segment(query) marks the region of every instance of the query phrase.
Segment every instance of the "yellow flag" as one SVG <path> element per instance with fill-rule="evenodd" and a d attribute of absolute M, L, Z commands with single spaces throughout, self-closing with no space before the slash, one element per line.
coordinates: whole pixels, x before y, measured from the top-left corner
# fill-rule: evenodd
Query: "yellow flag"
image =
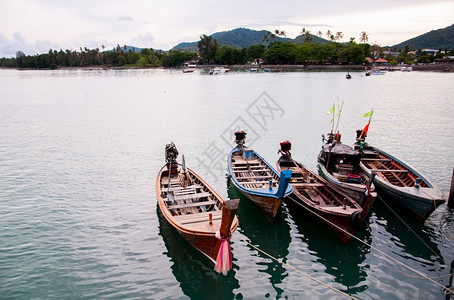
<path fill-rule="evenodd" d="M 327 113 L 328 115 L 333 114 L 334 114 L 335 109 L 335 105 L 333 103 L 333 105 L 329 110 Z"/>
<path fill-rule="evenodd" d="M 363 117 L 372 117 L 374 112 L 373 108 L 372 110 L 364 114 Z"/>

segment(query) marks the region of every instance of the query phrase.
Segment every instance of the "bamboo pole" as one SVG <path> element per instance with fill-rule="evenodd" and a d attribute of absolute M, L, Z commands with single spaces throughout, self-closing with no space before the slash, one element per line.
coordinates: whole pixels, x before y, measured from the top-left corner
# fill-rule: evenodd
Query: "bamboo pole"
<path fill-rule="evenodd" d="M 450 208 L 454 208 L 454 167 L 453 170 L 452 177 L 451 181 L 450 192 L 448 200 L 448 207 Z"/>

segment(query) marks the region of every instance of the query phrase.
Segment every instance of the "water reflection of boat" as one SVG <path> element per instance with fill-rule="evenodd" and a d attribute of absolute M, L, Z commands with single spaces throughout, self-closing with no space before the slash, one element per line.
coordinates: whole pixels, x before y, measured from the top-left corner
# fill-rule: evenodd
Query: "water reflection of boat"
<path fill-rule="evenodd" d="M 237 188 L 233 185 L 229 185 L 227 192 L 229 197 L 239 198 L 240 202 L 237 214 L 241 224 L 237 231 L 245 236 L 249 243 L 283 262 L 287 261 L 289 253 L 289 247 L 291 242 L 290 227 L 286 219 L 288 215 L 287 207 L 284 202 L 273 223 L 268 222 L 262 215 L 259 208 L 245 198 Z M 276 293 L 275 299 L 280 298 L 286 291 L 282 286 L 289 274 L 288 270 L 282 265 L 261 252 L 249 246 L 250 252 L 250 256 L 260 258 L 256 264 L 260 268 L 254 268 L 264 275 L 257 278 L 257 282 L 251 283 L 251 286 L 258 285 L 264 287 L 267 285 L 261 280 L 268 278 L 269 282 Z M 257 260 L 256 258 L 251 259 Z"/>
<path fill-rule="evenodd" d="M 225 276 L 220 276 L 211 269 L 204 261 L 204 256 L 193 247 L 187 247 L 187 242 L 180 235 L 176 234 L 174 229 L 164 218 L 157 204 L 157 211 L 159 226 L 159 233 L 162 237 L 167 250 L 164 254 L 169 258 L 171 264 L 170 268 L 179 285 L 172 288 L 180 289 L 185 295 L 191 299 L 200 298 L 202 294 L 205 299 L 234 299 L 234 290 L 239 288 L 239 283 L 235 276 L 235 272 L 230 272 Z M 175 296 L 175 293 L 168 293 Z"/>
<path fill-rule="evenodd" d="M 421 259 L 425 260 L 425 263 L 433 265 L 437 262 L 442 265 L 444 264 L 441 252 L 438 248 L 439 241 L 435 241 L 441 238 L 439 231 L 438 233 L 439 228 L 424 224 L 412 219 L 407 220 L 402 225 L 402 219 L 391 211 L 386 207 L 382 205 L 378 205 L 374 210 L 374 221 L 371 227 L 373 231 L 378 230 L 388 248 L 390 244 L 394 244 L 394 248 L 401 249 L 398 251 L 392 251 L 411 259 L 421 261 Z"/>
<path fill-rule="evenodd" d="M 238 225 L 238 220 L 235 214 L 238 204 L 238 200 L 225 201 L 198 175 L 193 171 L 185 166 L 184 155 L 182 165 L 177 163 L 178 151 L 173 143 L 166 145 L 165 152 L 166 164 L 159 172 L 156 181 L 156 191 L 159 207 L 163 215 L 169 223 L 186 240 L 194 247 L 207 256 L 211 261 L 216 262 L 216 270 L 225 273 L 230 269 L 230 257 L 224 256 L 219 260 L 218 253 L 226 253 L 230 256 L 230 246 L 228 241 Z"/>
<path fill-rule="evenodd" d="M 280 175 L 272 168 L 270 164 L 252 149 L 248 148 L 244 145 L 246 133 L 243 131 L 236 131 L 235 133 L 237 146 L 229 153 L 228 160 L 228 173 L 231 181 L 241 192 L 247 198 L 263 210 L 269 219 L 273 221 L 278 211 L 283 198 L 291 194 L 293 189 L 288 185 L 292 171 L 288 170 L 283 171 Z"/>
<path fill-rule="evenodd" d="M 343 291 L 351 295 L 361 292 L 368 288 L 366 281 L 368 276 L 369 266 L 363 263 L 370 251 L 369 247 L 362 243 L 352 241 L 347 244 L 342 242 L 332 233 L 328 232 L 322 227 L 308 219 L 303 215 L 299 214 L 297 210 L 292 210 L 293 202 L 288 202 L 289 208 L 288 213 L 296 226 L 299 236 L 303 243 L 307 244 L 308 251 L 301 260 L 311 261 L 315 263 L 319 263 L 326 267 L 322 271 L 334 276 L 334 281 L 344 286 Z M 367 231 L 357 232 L 355 236 L 362 241 L 368 244 L 372 243 L 372 235 Z M 328 238 L 331 233 L 333 238 Z"/>

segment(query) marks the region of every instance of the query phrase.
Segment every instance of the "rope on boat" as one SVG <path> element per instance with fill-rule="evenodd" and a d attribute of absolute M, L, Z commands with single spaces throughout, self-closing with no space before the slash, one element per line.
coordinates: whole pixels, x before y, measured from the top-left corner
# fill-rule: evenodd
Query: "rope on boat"
<path fill-rule="evenodd" d="M 341 231 L 367 246 L 377 251 L 385 257 L 399 264 L 413 272 L 417 274 L 422 278 L 429 281 L 442 288 L 444 292 L 448 294 L 452 293 L 451 289 L 437 282 L 431 278 L 419 271 L 405 264 L 385 253 L 379 249 L 359 239 L 359 238 L 352 234 L 346 231 L 342 228 L 333 223 L 322 216 L 313 211 L 309 210 L 310 211 L 317 216 L 333 226 L 337 228 Z M 300 204 L 298 205 L 302 205 L 297 202 L 294 202 Z"/>
<path fill-rule="evenodd" d="M 334 291 L 351 299 L 358 299 L 341 291 L 309 275 L 284 262 L 279 260 L 271 255 L 262 250 L 248 242 L 242 239 L 240 240 L 244 242 L 251 247 L 262 253 L 279 263 L 303 275 L 312 280 L 317 282 L 330 289 Z"/>

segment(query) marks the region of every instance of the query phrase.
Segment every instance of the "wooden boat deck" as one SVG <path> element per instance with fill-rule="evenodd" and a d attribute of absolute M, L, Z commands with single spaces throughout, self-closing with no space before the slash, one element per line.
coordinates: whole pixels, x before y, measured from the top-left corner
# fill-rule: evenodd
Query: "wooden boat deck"
<path fill-rule="evenodd" d="M 337 211 L 344 213 L 351 213 L 351 211 L 357 210 L 356 204 L 348 200 L 342 195 L 328 185 L 312 172 L 308 170 L 303 166 L 299 167 L 281 166 L 281 170 L 289 169 L 292 170 L 292 176 L 290 184 L 296 192 L 316 206 L 323 207 L 324 210 Z"/>
<path fill-rule="evenodd" d="M 365 167 L 376 173 L 379 177 L 393 185 L 400 187 L 414 187 L 416 180 L 416 175 L 398 162 L 392 159 L 381 153 L 375 152 L 377 157 L 366 157 L 361 160 Z M 423 181 L 421 181 L 421 187 L 427 187 L 427 184 Z"/>
<path fill-rule="evenodd" d="M 271 179 L 271 185 L 273 188 L 277 187 L 279 183 L 278 179 L 268 166 L 261 160 L 257 158 L 245 160 L 241 155 L 232 155 L 232 168 L 234 175 L 239 183 L 245 188 L 250 189 L 258 189 L 269 188 L 269 183 Z"/>
<path fill-rule="evenodd" d="M 178 174 L 174 174 L 170 178 L 166 177 L 161 177 L 161 195 L 163 202 L 174 218 L 176 220 L 182 224 L 197 223 L 205 222 L 209 213 L 213 214 L 213 218 L 216 215 L 222 216 L 222 205 L 208 189 L 199 183 L 198 183 L 196 177 L 190 176 L 190 179 L 193 184 L 185 187 L 181 187 L 178 178 Z"/>

